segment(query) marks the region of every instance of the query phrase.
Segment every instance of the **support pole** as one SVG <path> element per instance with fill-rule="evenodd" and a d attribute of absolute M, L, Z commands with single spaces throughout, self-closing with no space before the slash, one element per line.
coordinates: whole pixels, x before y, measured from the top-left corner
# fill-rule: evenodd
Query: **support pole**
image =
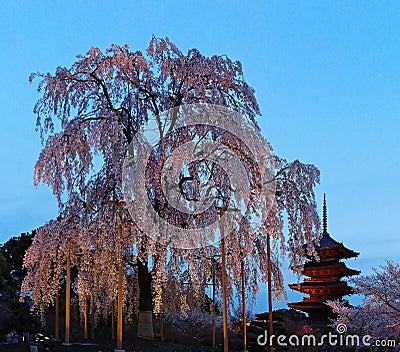
<path fill-rule="evenodd" d="M 59 295 L 57 291 L 55 301 L 55 339 L 59 339 Z"/>
<path fill-rule="evenodd" d="M 111 327 L 112 331 L 111 338 L 114 342 L 115 338 L 115 302 L 116 301 L 112 300 L 112 304 L 111 319 Z"/>
<path fill-rule="evenodd" d="M 93 300 L 91 302 L 91 339 L 94 340 L 95 340 L 95 311 L 94 298 L 92 297 Z"/>
<path fill-rule="evenodd" d="M 161 341 L 164 341 L 165 340 L 164 335 L 164 311 L 162 310 L 160 314 L 160 337 Z"/>
<path fill-rule="evenodd" d="M 272 304 L 272 279 L 271 258 L 270 239 L 270 235 L 268 232 L 267 237 L 267 268 L 268 276 L 267 274 L 268 286 L 268 306 L 269 312 L 268 316 L 269 324 L 269 333 L 268 340 L 269 348 L 270 352 L 273 352 L 274 350 L 272 343 L 272 341 L 270 338 L 273 334 L 273 325 Z"/>
<path fill-rule="evenodd" d="M 66 275 L 66 309 L 65 330 L 65 343 L 70 343 L 70 297 L 71 291 L 70 293 L 71 288 L 70 273 L 70 239 L 68 236 L 66 241 L 67 249 L 67 254 Z"/>
<path fill-rule="evenodd" d="M 88 301 L 87 296 L 85 296 L 84 307 L 84 339 L 87 340 L 88 338 Z"/>
<path fill-rule="evenodd" d="M 244 258 L 245 260 L 243 253 L 241 255 L 241 270 L 242 296 L 242 304 L 243 324 L 243 351 L 247 351 L 247 333 L 246 308 L 245 286 L 245 282 L 244 263 Z"/>
<path fill-rule="evenodd" d="M 119 237 L 118 260 L 118 310 L 117 333 L 117 349 L 122 351 L 122 325 L 123 321 L 122 316 L 122 298 L 123 300 L 122 293 L 122 208 L 126 203 L 121 201 L 118 203 L 119 209 L 120 222 L 119 227 Z"/>
<path fill-rule="evenodd" d="M 227 323 L 228 325 L 227 318 L 227 303 L 226 282 L 226 273 L 225 252 L 225 240 L 222 232 L 221 235 L 221 245 L 222 267 L 222 289 L 223 311 L 223 335 L 224 347 L 223 352 L 228 352 L 229 351 L 228 346 L 228 328 Z M 223 233 L 223 231 L 223 226 L 221 226 L 221 229 Z"/>
<path fill-rule="evenodd" d="M 221 239 L 221 265 L 222 275 L 221 279 L 222 289 L 223 314 L 223 352 L 229 352 L 228 339 L 228 332 L 227 309 L 227 303 L 226 280 L 226 257 L 224 227 L 221 221 L 222 216 L 223 212 L 223 208 L 219 208 L 219 227 Z"/>
<path fill-rule="evenodd" d="M 119 241 L 117 251 L 118 275 L 118 291 L 117 314 L 117 350 L 114 351 L 122 351 L 122 338 L 123 318 L 122 313 L 123 315 L 123 297 L 122 293 L 123 265 L 123 260 L 122 255 L 123 245 L 122 230 L 123 208 L 127 203 L 121 200 L 117 202 L 109 201 L 105 202 L 102 204 L 111 205 L 118 205 L 120 222 L 118 226 L 119 237 Z"/>
<path fill-rule="evenodd" d="M 216 288 L 215 269 L 215 263 L 213 259 L 212 266 L 212 288 L 213 290 L 212 303 L 212 347 L 215 348 L 216 346 L 216 335 L 215 316 L 215 292 Z"/>

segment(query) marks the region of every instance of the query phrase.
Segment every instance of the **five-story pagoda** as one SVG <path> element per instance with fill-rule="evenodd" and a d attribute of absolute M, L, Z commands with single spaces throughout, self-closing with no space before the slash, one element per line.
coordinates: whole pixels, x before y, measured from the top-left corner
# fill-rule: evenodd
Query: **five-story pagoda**
<path fill-rule="evenodd" d="M 319 244 L 314 246 L 320 259 L 319 262 L 313 258 L 309 258 L 305 265 L 302 274 L 307 277 L 301 284 L 290 284 L 289 287 L 294 290 L 299 291 L 310 296 L 303 298 L 302 302 L 288 303 L 289 307 L 308 313 L 310 321 L 322 321 L 333 316 L 331 308 L 324 303 L 325 301 L 339 299 L 346 295 L 352 294 L 352 289 L 342 278 L 359 274 L 359 271 L 348 268 L 341 260 L 356 257 L 360 254 L 347 248 L 341 243 L 334 240 L 327 231 L 327 213 L 326 198 L 324 193 L 323 216 L 323 232 Z"/>

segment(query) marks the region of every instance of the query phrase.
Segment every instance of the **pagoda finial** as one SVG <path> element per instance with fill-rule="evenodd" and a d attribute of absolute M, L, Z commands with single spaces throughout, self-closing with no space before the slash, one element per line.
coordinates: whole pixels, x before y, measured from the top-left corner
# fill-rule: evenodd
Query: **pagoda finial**
<path fill-rule="evenodd" d="M 326 194 L 324 193 L 323 210 L 323 233 L 327 233 L 327 211 L 326 198 Z"/>

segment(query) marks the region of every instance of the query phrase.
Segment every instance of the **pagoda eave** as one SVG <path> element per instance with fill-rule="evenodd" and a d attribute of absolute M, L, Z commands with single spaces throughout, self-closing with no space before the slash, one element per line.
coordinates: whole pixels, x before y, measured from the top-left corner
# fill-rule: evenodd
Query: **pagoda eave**
<path fill-rule="evenodd" d="M 303 275 L 308 277 L 312 277 L 317 279 L 320 278 L 333 277 L 337 278 L 348 277 L 357 275 L 361 272 L 347 267 L 344 263 L 336 261 L 324 261 L 316 262 L 310 261 L 304 265 L 303 271 Z"/>
<path fill-rule="evenodd" d="M 288 305 L 290 308 L 299 310 L 307 312 L 309 311 L 316 310 L 326 310 L 331 309 L 325 303 L 321 302 L 307 302 L 301 301 L 303 302 L 298 302 L 288 303 Z"/>

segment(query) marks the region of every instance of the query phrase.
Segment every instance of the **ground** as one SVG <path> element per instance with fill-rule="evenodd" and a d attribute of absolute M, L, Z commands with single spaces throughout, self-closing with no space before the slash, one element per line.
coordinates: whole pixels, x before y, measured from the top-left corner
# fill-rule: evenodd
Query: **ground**
<path fill-rule="evenodd" d="M 209 347 L 194 346 L 178 344 L 169 342 L 151 341 L 141 339 L 137 339 L 124 345 L 125 352 L 212 352 L 220 351 L 220 349 L 213 349 Z M 113 352 L 115 348 L 115 343 L 106 343 L 99 345 L 86 345 L 74 344 L 71 346 L 64 346 L 60 343 L 53 346 L 49 346 L 47 351 L 62 352 Z M 31 350 L 29 343 L 21 343 L 19 344 L 0 344 L 0 352 L 12 351 L 15 352 L 30 352 Z M 42 344 L 38 345 L 38 352 L 45 352 L 47 347 Z"/>

